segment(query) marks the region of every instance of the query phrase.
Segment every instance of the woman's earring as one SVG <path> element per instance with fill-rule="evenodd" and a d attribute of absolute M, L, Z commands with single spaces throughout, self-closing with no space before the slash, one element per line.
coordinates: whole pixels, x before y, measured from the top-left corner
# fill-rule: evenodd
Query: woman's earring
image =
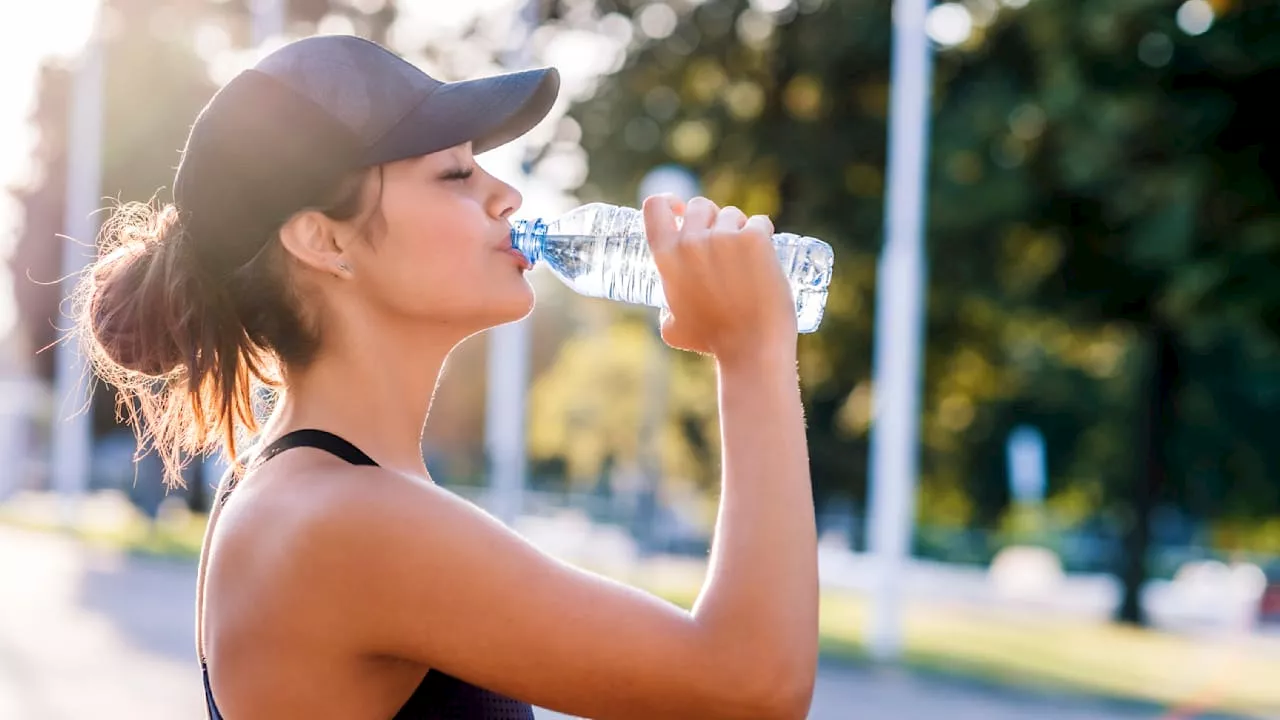
<path fill-rule="evenodd" d="M 350 275 L 352 271 L 350 266 L 345 262 L 340 262 L 337 267 L 343 272 Z"/>

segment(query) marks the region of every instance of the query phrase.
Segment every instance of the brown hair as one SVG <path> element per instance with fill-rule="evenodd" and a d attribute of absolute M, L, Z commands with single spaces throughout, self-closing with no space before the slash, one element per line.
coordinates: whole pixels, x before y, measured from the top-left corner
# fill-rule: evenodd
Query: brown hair
<path fill-rule="evenodd" d="M 92 367 L 100 377 L 118 388 L 117 417 L 131 426 L 139 438 L 139 456 L 154 449 L 164 462 L 166 485 L 181 486 L 184 457 L 222 450 L 238 469 L 237 438 L 258 431 L 253 402 L 259 387 L 280 388 L 285 368 L 306 367 L 319 347 L 319 321 L 306 311 L 290 275 L 286 251 L 276 236 L 263 239 L 262 250 L 241 266 L 222 273 L 197 258 L 216 256 L 219 237 L 194 237 L 185 227 L 181 210 L 172 205 L 160 207 L 154 202 L 121 205 L 105 224 L 99 237 L 100 255 L 81 280 L 75 307 L 77 329 Z M 363 212 L 370 171 L 362 171 L 343 180 L 330 194 L 331 202 L 315 208 L 336 221 L 353 220 Z M 227 219 L 228 232 L 234 232 L 234 219 Z M 380 204 L 381 186 L 374 212 Z"/>

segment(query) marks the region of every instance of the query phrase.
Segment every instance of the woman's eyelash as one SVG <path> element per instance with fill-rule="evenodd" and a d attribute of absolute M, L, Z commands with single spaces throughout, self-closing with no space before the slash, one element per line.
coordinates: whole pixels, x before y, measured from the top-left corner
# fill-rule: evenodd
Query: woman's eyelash
<path fill-rule="evenodd" d="M 474 168 L 460 168 L 449 171 L 442 176 L 444 180 L 465 180 L 471 178 L 474 172 Z"/>

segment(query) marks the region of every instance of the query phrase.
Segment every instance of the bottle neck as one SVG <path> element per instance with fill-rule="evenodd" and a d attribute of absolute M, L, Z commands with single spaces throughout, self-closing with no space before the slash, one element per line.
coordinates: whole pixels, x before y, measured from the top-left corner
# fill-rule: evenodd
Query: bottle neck
<path fill-rule="evenodd" d="M 513 223 L 511 234 L 513 248 L 525 255 L 531 265 L 537 263 L 541 257 L 543 247 L 548 231 L 548 225 L 541 219 L 533 220 L 518 220 Z"/>

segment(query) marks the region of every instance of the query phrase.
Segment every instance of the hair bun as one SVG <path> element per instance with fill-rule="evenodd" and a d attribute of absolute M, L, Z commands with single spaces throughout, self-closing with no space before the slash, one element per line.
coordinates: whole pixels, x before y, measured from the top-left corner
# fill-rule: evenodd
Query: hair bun
<path fill-rule="evenodd" d="M 121 369 L 153 377 L 163 377 L 183 366 L 186 361 L 174 331 L 179 327 L 173 312 L 173 302 L 182 291 L 173 270 L 172 234 L 176 227 L 176 214 L 159 213 L 152 212 L 143 224 L 133 222 L 114 228 L 116 247 L 101 258 L 91 269 L 87 322 L 101 355 Z"/>

